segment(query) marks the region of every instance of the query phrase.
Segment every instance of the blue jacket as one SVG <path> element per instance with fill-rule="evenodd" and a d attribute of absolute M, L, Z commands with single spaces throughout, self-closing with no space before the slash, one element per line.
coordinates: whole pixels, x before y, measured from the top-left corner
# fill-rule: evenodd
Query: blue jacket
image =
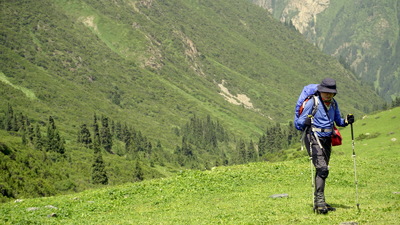
<path fill-rule="evenodd" d="M 318 107 L 318 108 L 314 116 L 314 127 L 322 129 L 333 129 L 334 123 L 338 126 L 343 127 L 347 126 L 344 119 L 341 116 L 340 110 L 338 104 L 334 99 L 328 111 L 329 116 L 328 117 L 325 109 L 324 108 L 324 104 L 320 97 Z M 302 113 L 296 123 L 300 127 L 305 128 L 304 124 L 305 120 L 308 116 L 312 114 L 312 110 L 314 103 L 314 98 L 311 98 L 305 105 Z M 328 137 L 332 135 L 332 131 L 328 132 L 317 132 L 318 137 Z"/>

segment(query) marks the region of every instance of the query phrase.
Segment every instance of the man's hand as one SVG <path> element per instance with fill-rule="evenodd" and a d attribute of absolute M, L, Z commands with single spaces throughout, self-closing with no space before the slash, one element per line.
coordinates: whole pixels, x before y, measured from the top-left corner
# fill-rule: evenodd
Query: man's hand
<path fill-rule="evenodd" d="M 351 124 L 354 123 L 354 115 L 352 114 L 348 114 L 346 118 L 346 122 L 347 124 Z"/>

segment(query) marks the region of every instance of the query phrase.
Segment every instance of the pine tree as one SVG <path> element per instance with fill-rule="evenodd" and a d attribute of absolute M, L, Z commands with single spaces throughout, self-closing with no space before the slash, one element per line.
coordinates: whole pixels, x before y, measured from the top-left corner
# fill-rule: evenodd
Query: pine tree
<path fill-rule="evenodd" d="M 60 154 L 64 154 L 65 153 L 64 140 L 60 135 L 59 131 L 57 130 L 56 129 L 55 136 L 55 142 L 54 140 L 55 146 L 55 151 Z"/>
<path fill-rule="evenodd" d="M 107 185 L 108 183 L 108 177 L 105 168 L 105 164 L 103 160 L 101 152 L 99 146 L 95 144 L 94 147 L 94 162 L 92 165 L 92 183 L 95 184 L 100 184 Z"/>
<path fill-rule="evenodd" d="M 295 127 L 292 121 L 290 121 L 288 125 L 287 141 L 288 145 L 292 145 L 292 144 L 297 142 L 299 139 L 300 133 Z"/>
<path fill-rule="evenodd" d="M 35 134 L 33 125 L 29 123 L 26 123 L 28 124 L 24 126 L 26 126 L 26 131 L 28 140 L 32 145 L 34 142 L 34 140 Z"/>
<path fill-rule="evenodd" d="M 30 123 L 26 117 L 21 113 L 18 113 L 15 117 L 15 126 L 14 131 L 27 131 L 28 133 L 27 129 Z"/>
<path fill-rule="evenodd" d="M 105 118 L 102 118 L 102 126 L 100 132 L 100 137 L 101 143 L 103 147 L 107 152 L 112 153 L 112 137 L 110 129 L 108 122 L 108 118 L 107 117 L 103 117 Z"/>
<path fill-rule="evenodd" d="M 24 145 L 27 145 L 28 144 L 26 132 L 24 131 L 22 131 L 22 138 L 21 136 L 22 140 L 22 144 Z"/>
<path fill-rule="evenodd" d="M 280 124 L 276 124 L 275 126 L 268 129 L 267 128 L 266 137 L 267 145 L 270 153 L 274 153 L 279 151 L 283 149 L 287 144 L 284 133 L 280 126 Z"/>
<path fill-rule="evenodd" d="M 192 157 L 193 155 L 193 153 L 191 145 L 187 142 L 187 139 L 184 135 L 182 138 L 182 145 L 181 152 L 184 156 L 188 157 Z"/>
<path fill-rule="evenodd" d="M 80 130 L 78 134 L 78 143 L 82 143 L 86 145 L 85 146 L 90 148 L 92 143 L 92 140 L 91 135 L 89 129 L 88 129 L 86 124 L 82 124 L 84 125 L 81 125 Z"/>
<path fill-rule="evenodd" d="M 241 138 L 237 144 L 236 149 L 238 156 L 237 163 L 240 164 L 247 163 L 248 161 L 248 156 L 245 143 Z"/>
<path fill-rule="evenodd" d="M 62 154 L 66 153 L 65 152 L 64 141 L 61 137 L 58 130 L 57 130 L 54 119 L 53 119 L 51 115 L 49 118 L 49 122 L 47 128 L 47 136 L 46 151 L 50 151 L 55 152 Z"/>
<path fill-rule="evenodd" d="M 258 153 L 259 157 L 261 157 L 266 154 L 267 150 L 268 152 L 267 145 L 267 139 L 265 134 L 263 134 L 260 138 L 258 144 Z"/>
<path fill-rule="evenodd" d="M 100 146 L 101 144 L 100 138 L 99 127 L 97 122 L 97 118 L 95 113 L 94 115 L 93 130 L 93 145 L 95 145 Z"/>
<path fill-rule="evenodd" d="M 110 129 L 111 136 L 114 137 L 115 135 L 115 124 L 114 120 L 110 119 L 109 125 Z"/>
<path fill-rule="evenodd" d="M 176 147 L 175 152 L 174 152 L 176 156 L 176 160 L 177 162 L 180 166 L 184 166 L 185 164 L 185 159 L 183 153 L 182 155 L 182 151 L 181 147 L 177 146 Z"/>
<path fill-rule="evenodd" d="M 10 131 L 14 128 L 13 127 L 14 114 L 12 106 L 9 103 L 8 105 L 8 109 L 7 109 L 4 121 L 4 128 L 6 131 Z"/>
<path fill-rule="evenodd" d="M 253 162 L 257 161 L 258 157 L 257 158 L 258 154 L 256 151 L 254 144 L 252 140 L 251 139 L 247 149 L 247 154 L 248 162 Z"/>
<path fill-rule="evenodd" d="M 43 142 L 41 134 L 40 127 L 38 124 L 36 124 L 34 132 L 34 138 L 33 142 L 35 147 L 35 149 L 40 150 L 42 150 L 43 146 Z"/>
<path fill-rule="evenodd" d="M 56 128 L 54 121 L 54 120 L 50 115 L 47 128 L 47 136 L 46 151 L 54 151 L 55 147 L 55 142 L 54 144 Z"/>
<path fill-rule="evenodd" d="M 144 179 L 143 175 L 144 177 L 143 171 L 138 160 L 136 160 L 135 165 L 134 174 L 133 172 L 134 181 L 142 181 Z"/>
<path fill-rule="evenodd" d="M 115 126 L 114 135 L 118 140 L 122 140 L 122 127 L 120 122 L 118 121 Z"/>
<path fill-rule="evenodd" d="M 146 146 L 145 148 L 147 157 L 150 158 L 152 154 L 153 149 L 152 144 L 149 140 L 147 143 L 146 141 Z"/>
<path fill-rule="evenodd" d="M 400 106 L 400 97 L 395 97 L 394 101 L 393 99 L 392 102 L 392 108 L 394 108 Z"/>

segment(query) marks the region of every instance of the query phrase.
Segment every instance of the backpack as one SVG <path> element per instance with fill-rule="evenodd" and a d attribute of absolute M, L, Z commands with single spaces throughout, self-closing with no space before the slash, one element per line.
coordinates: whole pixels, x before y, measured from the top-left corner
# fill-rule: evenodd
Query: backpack
<path fill-rule="evenodd" d="M 306 86 L 305 85 L 297 101 L 295 109 L 294 122 L 296 129 L 302 131 L 302 128 L 297 126 L 296 123 L 303 110 L 305 105 L 311 98 L 316 97 L 315 92 L 316 94 L 317 90 L 318 84 L 310 84 Z M 316 113 L 319 101 L 316 99 L 314 99 L 314 104 L 312 112 L 312 116 L 313 115 Z"/>

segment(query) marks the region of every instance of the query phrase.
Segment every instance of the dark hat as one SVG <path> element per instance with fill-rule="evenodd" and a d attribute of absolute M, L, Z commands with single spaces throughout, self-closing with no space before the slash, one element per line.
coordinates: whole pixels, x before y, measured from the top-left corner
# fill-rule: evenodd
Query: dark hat
<path fill-rule="evenodd" d="M 318 86 L 318 91 L 321 92 L 332 93 L 336 94 L 337 93 L 336 86 L 336 81 L 334 79 L 330 78 L 325 78 Z"/>

